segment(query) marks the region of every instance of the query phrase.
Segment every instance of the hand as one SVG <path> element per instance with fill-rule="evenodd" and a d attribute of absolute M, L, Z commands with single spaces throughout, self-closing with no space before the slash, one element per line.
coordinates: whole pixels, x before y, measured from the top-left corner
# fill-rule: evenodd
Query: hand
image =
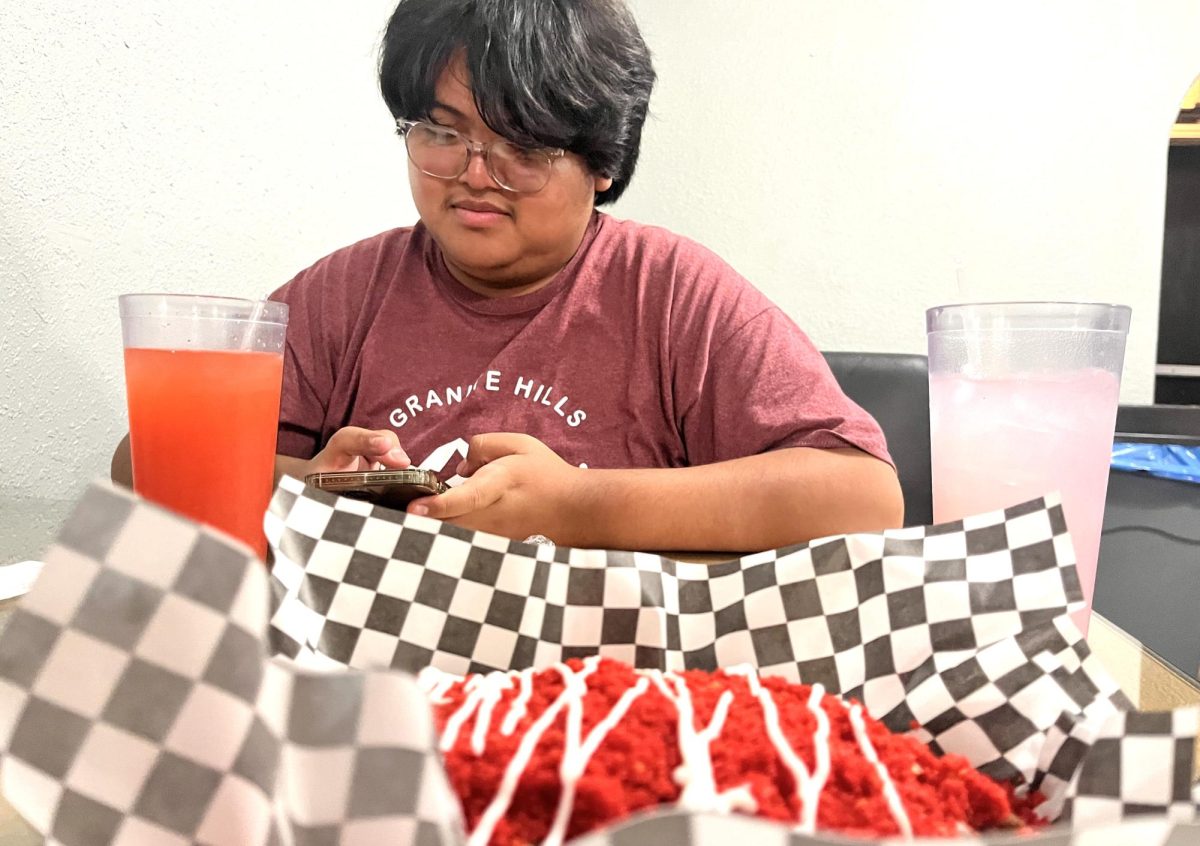
<path fill-rule="evenodd" d="M 408 513 L 423 514 L 474 530 L 485 531 L 520 540 L 535 534 L 543 534 L 557 543 L 566 543 L 574 536 L 580 478 L 586 471 L 569 464 L 538 439 L 523 434 L 496 433 L 476 436 L 470 441 L 466 458 L 459 464 L 456 472 L 467 480 L 445 494 L 414 500 L 408 507 Z"/>
<path fill-rule="evenodd" d="M 344 427 L 333 434 L 322 450 L 303 465 L 303 475 L 319 472 L 344 472 L 376 469 L 378 463 L 387 468 L 403 469 L 411 465 L 411 461 L 400 445 L 397 435 L 391 430 L 370 430 L 358 427 Z"/>

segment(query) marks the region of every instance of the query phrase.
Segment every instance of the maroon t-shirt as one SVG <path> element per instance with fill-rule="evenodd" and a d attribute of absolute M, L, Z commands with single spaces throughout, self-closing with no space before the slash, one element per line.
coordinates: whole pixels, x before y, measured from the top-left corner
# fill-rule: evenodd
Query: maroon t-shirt
<path fill-rule="evenodd" d="M 675 467 L 704 464 L 785 447 L 856 447 L 890 462 L 882 433 L 874 420 L 842 393 L 821 355 L 794 322 L 711 251 L 668 231 L 595 213 L 575 257 L 546 287 L 525 296 L 492 299 L 470 291 L 449 275 L 438 248 L 423 225 L 388 231 L 333 253 L 301 273 L 272 296 L 290 305 L 278 450 L 281 454 L 311 458 L 340 427 L 392 428 L 415 464 L 451 476 L 472 435 L 493 432 L 521 432 L 537 437 L 570 463 L 600 468 Z"/>

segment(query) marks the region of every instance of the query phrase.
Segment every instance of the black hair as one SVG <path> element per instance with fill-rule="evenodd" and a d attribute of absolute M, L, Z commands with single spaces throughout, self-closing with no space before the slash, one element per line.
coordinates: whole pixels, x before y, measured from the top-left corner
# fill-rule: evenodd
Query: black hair
<path fill-rule="evenodd" d="M 566 149 L 581 156 L 594 173 L 613 178 L 612 187 L 595 195 L 597 206 L 617 199 L 629 184 L 637 161 L 642 131 L 655 78 L 649 51 L 624 0 L 400 0 L 384 32 L 379 64 L 380 90 L 390 111 L 396 118 L 425 119 L 433 107 L 435 83 L 454 55 L 462 52 L 476 106 L 484 122 L 496 133 L 517 143 Z"/>

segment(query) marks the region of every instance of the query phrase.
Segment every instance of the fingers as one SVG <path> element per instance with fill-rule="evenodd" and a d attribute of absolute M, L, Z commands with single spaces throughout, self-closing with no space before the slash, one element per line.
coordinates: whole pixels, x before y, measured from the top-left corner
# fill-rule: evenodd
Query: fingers
<path fill-rule="evenodd" d="M 411 465 L 411 459 L 399 444 L 396 434 L 388 430 L 382 430 L 383 434 L 377 432 L 370 440 L 369 446 L 376 450 L 374 459 L 388 468 L 405 468 Z M 366 457 L 371 457 L 369 453 L 364 453 Z"/>
<path fill-rule="evenodd" d="M 458 466 L 457 471 L 458 475 L 465 477 L 471 476 L 483 466 L 507 455 L 531 452 L 540 442 L 536 439 L 527 435 L 515 433 L 491 433 L 475 436 L 470 440 L 466 457 Z"/>
<path fill-rule="evenodd" d="M 415 500 L 408 505 L 407 512 L 412 514 L 429 516 L 441 520 L 446 520 L 464 516 L 487 508 L 499 501 L 505 490 L 501 472 L 481 474 L 442 494 L 431 497 L 425 497 Z"/>
<path fill-rule="evenodd" d="M 411 465 L 411 461 L 405 451 L 401 448 L 395 432 L 390 430 L 370 430 L 359 427 L 345 427 L 335 432 L 318 458 L 331 469 L 349 469 L 359 464 L 361 457 L 369 470 L 377 462 L 389 468 L 404 468 Z"/>

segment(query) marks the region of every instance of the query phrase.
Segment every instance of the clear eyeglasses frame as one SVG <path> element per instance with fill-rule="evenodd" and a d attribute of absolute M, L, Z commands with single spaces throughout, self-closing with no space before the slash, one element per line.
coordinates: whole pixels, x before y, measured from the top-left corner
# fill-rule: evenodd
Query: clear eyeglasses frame
<path fill-rule="evenodd" d="M 535 193 L 543 189 L 550 179 L 555 160 L 565 155 L 565 150 L 558 148 L 529 148 L 501 139 L 490 142 L 477 142 L 453 129 L 424 121 L 397 119 L 396 133 L 404 138 L 407 154 L 414 166 L 426 175 L 441 179 L 458 179 L 469 167 L 472 155 L 479 154 L 491 178 L 504 189 L 519 193 Z"/>

